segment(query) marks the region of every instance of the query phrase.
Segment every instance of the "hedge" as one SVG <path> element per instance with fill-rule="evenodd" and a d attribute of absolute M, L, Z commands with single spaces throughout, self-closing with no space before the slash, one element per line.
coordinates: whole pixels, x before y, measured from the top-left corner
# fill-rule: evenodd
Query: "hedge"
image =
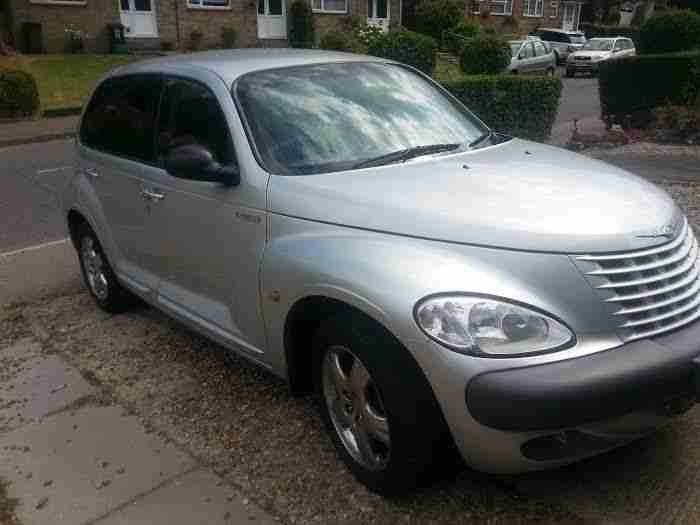
<path fill-rule="evenodd" d="M 548 139 L 557 114 L 562 88 L 561 78 L 555 77 L 500 75 L 479 75 L 475 76 L 465 76 L 460 79 L 441 83 L 444 87 L 460 100 L 489 126 L 498 131 L 525 139 L 544 141 Z"/>
<path fill-rule="evenodd" d="M 625 27 L 601 25 L 586 23 L 581 23 L 579 27 L 585 34 L 586 38 L 605 37 L 614 37 L 618 36 L 627 37 L 634 41 L 636 47 L 640 47 L 640 29 L 633 27 Z"/>
<path fill-rule="evenodd" d="M 27 117 L 35 115 L 39 109 L 40 103 L 37 85 L 33 76 L 26 72 L 19 70 L 0 68 L 0 118 L 8 118 Z"/>
<path fill-rule="evenodd" d="M 628 57 L 613 61 L 601 63 L 599 71 L 599 87 L 602 115 L 605 120 L 609 118 L 616 122 L 623 123 L 625 116 L 668 104 L 686 106 L 694 103 L 700 94 L 700 51 L 683 53 L 650 55 Z"/>
<path fill-rule="evenodd" d="M 464 43 L 460 55 L 460 66 L 463 72 L 470 75 L 481 74 L 496 74 L 504 72 L 507 67 L 511 62 L 512 54 L 511 48 L 508 42 L 497 36 L 485 35 L 467 39 Z"/>
<path fill-rule="evenodd" d="M 670 10 L 652 17 L 644 23 L 640 30 L 640 51 L 645 54 L 672 53 L 700 49 L 700 15 L 690 10 Z"/>
<path fill-rule="evenodd" d="M 416 14 L 415 27 L 416 32 L 432 37 L 437 41 L 441 40 L 443 31 L 453 26 L 458 22 L 464 19 L 464 2 L 460 0 L 420 0 L 416 7 L 415 16 Z"/>
<path fill-rule="evenodd" d="M 367 54 L 398 61 L 412 66 L 431 76 L 435 63 L 437 45 L 435 40 L 427 36 L 413 32 L 404 30 L 386 33 L 374 39 L 368 48 Z"/>

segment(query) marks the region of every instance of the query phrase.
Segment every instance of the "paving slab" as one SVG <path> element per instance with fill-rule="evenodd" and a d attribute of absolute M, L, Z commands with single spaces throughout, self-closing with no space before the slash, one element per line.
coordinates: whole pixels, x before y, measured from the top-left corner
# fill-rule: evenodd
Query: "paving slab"
<path fill-rule="evenodd" d="M 39 345 L 29 340 L 23 340 L 12 346 L 0 351 L 0 365 L 10 378 L 0 384 L 0 434 L 27 423 L 61 410 L 88 396 L 95 394 L 97 390 L 88 383 L 75 368 L 69 365 L 61 358 L 55 355 L 42 356 Z"/>
<path fill-rule="evenodd" d="M 225 484 L 217 475 L 201 469 L 187 474 L 169 483 L 165 486 L 98 521 L 95 525 L 235 525 L 243 524 L 278 525 L 277 521 L 262 511 L 239 493 Z"/>
<path fill-rule="evenodd" d="M 125 415 L 119 406 L 105 407 L 84 407 L 75 412 L 67 411 L 45 418 L 41 422 L 24 426 L 0 437 L 0 477 L 10 482 L 9 495 L 21 500 L 17 513 L 22 523 L 36 525 L 76 525 L 93 521 L 130 502 L 141 495 L 152 491 L 173 478 L 195 468 L 194 460 L 153 434 L 148 434 L 135 416 Z"/>

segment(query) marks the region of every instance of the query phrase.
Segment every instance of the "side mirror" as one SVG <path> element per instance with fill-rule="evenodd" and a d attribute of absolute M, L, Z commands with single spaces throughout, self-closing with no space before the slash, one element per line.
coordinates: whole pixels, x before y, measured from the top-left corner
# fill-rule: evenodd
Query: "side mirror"
<path fill-rule="evenodd" d="M 240 174 L 238 168 L 233 165 L 222 165 L 216 161 L 211 151 L 205 146 L 198 144 L 188 144 L 172 148 L 167 154 L 164 161 L 165 171 L 176 177 L 201 181 L 218 182 L 228 186 L 234 186 L 240 184 Z"/>

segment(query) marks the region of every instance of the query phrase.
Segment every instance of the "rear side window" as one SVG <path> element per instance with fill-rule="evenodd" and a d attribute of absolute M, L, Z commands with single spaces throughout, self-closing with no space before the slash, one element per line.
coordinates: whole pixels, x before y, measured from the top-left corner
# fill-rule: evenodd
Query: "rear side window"
<path fill-rule="evenodd" d="M 534 44 L 536 57 L 537 56 L 542 56 L 547 54 L 547 50 L 542 42 L 535 42 Z"/>
<path fill-rule="evenodd" d="M 154 131 L 156 114 L 159 102 L 162 82 L 158 75 L 134 75 L 108 79 L 99 86 L 87 109 L 83 120 L 80 135 L 81 141 L 85 146 L 120 156 L 148 162 L 154 162 Z"/>
<path fill-rule="evenodd" d="M 229 164 L 235 160 L 233 153 L 228 126 L 221 108 L 214 94 L 202 84 L 189 80 L 173 78 L 167 81 L 161 106 L 158 129 L 158 159 L 164 158 L 170 149 L 181 145 L 196 144 L 206 146 L 218 162 L 225 165 Z"/>
<path fill-rule="evenodd" d="M 523 47 L 520 52 L 520 57 L 523 58 L 531 58 L 535 55 L 534 54 L 533 48 L 531 43 L 526 43 Z"/>

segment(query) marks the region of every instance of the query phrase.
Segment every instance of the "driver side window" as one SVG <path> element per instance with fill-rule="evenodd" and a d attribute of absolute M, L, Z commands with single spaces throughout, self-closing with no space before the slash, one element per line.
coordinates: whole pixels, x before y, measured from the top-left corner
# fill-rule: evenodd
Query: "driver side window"
<path fill-rule="evenodd" d="M 200 83 L 183 79 L 169 79 L 166 84 L 160 108 L 157 139 L 158 159 L 162 162 L 169 151 L 178 146 L 195 144 L 203 146 L 210 150 L 216 161 L 223 165 L 229 165 L 235 162 L 228 125 L 215 95 Z"/>

